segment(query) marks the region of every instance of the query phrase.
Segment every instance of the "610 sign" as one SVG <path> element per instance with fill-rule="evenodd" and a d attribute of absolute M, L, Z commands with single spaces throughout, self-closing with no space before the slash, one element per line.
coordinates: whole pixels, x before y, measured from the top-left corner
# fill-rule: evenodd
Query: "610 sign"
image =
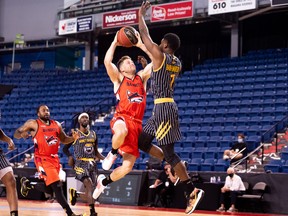
<path fill-rule="evenodd" d="M 218 9 L 222 9 L 226 8 L 226 2 L 222 2 L 221 4 L 220 2 L 218 3 L 213 4 L 213 9 L 216 9 L 214 10 Z"/>

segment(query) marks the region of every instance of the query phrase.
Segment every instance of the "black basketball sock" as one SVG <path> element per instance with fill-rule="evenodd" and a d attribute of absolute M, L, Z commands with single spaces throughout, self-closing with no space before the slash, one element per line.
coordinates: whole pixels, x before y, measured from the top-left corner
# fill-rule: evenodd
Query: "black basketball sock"
<path fill-rule="evenodd" d="M 16 210 L 14 211 L 12 211 L 10 212 L 10 216 L 18 216 L 18 211 Z"/>
<path fill-rule="evenodd" d="M 114 155 L 118 153 L 118 149 L 116 149 L 112 148 L 111 151 L 112 154 Z"/>
<path fill-rule="evenodd" d="M 187 180 L 182 182 L 185 188 L 186 196 L 189 196 L 193 191 L 195 187 L 192 182 L 191 179 L 189 179 Z"/>
<path fill-rule="evenodd" d="M 109 184 L 113 182 L 113 180 L 111 180 L 110 174 L 109 177 L 108 175 L 105 179 L 104 178 L 102 182 L 103 186 L 107 186 Z"/>
<path fill-rule="evenodd" d="M 95 209 L 94 204 L 89 204 L 90 214 L 95 213 Z"/>
<path fill-rule="evenodd" d="M 60 185 L 60 181 L 58 181 L 53 183 L 52 182 L 51 186 L 55 194 L 56 199 L 61 206 L 64 210 L 68 216 L 72 216 L 73 213 L 69 205 L 66 200 L 64 195 L 63 192 L 62 186 Z"/>

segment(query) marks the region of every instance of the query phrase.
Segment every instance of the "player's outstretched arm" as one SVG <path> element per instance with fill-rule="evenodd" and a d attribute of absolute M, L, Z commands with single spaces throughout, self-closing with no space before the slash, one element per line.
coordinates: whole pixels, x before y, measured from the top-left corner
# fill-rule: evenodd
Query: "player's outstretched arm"
<path fill-rule="evenodd" d="M 72 130 L 72 136 L 68 136 L 64 131 L 61 125 L 57 120 L 56 122 L 58 126 L 59 126 L 60 130 L 59 138 L 62 143 L 64 144 L 68 144 L 72 143 L 79 138 L 79 135 L 76 131 Z"/>
<path fill-rule="evenodd" d="M 117 36 L 118 32 L 117 32 L 114 38 L 114 39 L 106 53 L 104 60 L 104 64 L 106 68 L 108 75 L 113 83 L 118 82 L 120 82 L 120 74 L 117 67 L 116 66 L 112 61 L 113 61 L 114 54 L 117 46 L 119 45 L 117 41 Z"/>
<path fill-rule="evenodd" d="M 137 31 L 136 36 L 138 40 L 137 44 L 135 46 L 139 48 L 147 54 L 151 61 L 152 61 L 153 56 L 152 55 L 148 50 L 142 40 L 139 31 L 138 33 Z"/>
<path fill-rule="evenodd" d="M 30 133 L 32 132 L 36 132 L 37 130 L 38 125 L 36 121 L 36 120 L 29 119 L 31 120 L 27 120 L 24 124 L 25 125 L 23 125 L 17 129 L 16 130 L 14 133 L 14 138 L 19 139 L 23 138 L 26 139 L 29 137 L 35 135 Z"/>
<path fill-rule="evenodd" d="M 150 2 L 148 1 L 144 2 L 143 2 L 140 8 L 138 13 L 139 17 L 139 30 L 142 40 L 145 45 L 147 49 L 151 54 L 152 56 L 151 60 L 153 61 L 153 67 L 155 68 L 159 68 L 161 65 L 164 59 L 164 55 L 157 44 L 153 42 L 153 41 L 150 36 L 148 28 L 145 22 L 145 18 L 144 18 L 148 9 L 150 8 Z"/>

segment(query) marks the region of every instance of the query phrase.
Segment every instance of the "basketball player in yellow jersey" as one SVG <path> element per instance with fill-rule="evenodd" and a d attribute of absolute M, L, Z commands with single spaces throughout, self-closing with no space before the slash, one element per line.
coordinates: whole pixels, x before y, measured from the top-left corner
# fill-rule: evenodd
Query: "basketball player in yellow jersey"
<path fill-rule="evenodd" d="M 179 74 L 181 70 L 181 62 L 174 54 L 176 50 L 180 47 L 180 39 L 176 34 L 172 33 L 165 34 L 159 46 L 152 41 L 144 18 L 147 10 L 150 6 L 150 2 L 147 1 L 142 3 L 142 5 L 139 10 L 139 30 L 144 44 L 152 56 L 153 70 L 150 77 L 151 81 L 151 87 L 154 97 L 154 104 L 153 115 L 149 118 L 140 135 L 138 141 L 138 145 L 141 150 L 161 159 L 165 158 L 165 159 L 174 169 L 183 184 L 187 195 L 187 207 L 185 213 L 190 215 L 195 209 L 204 195 L 204 191 L 195 188 L 188 174 L 184 165 L 179 157 L 174 150 L 174 143 L 181 139 L 181 133 L 179 128 L 178 113 L 178 109 L 176 104 L 173 99 L 175 79 Z M 151 144 L 151 143 L 155 136 L 159 147 Z"/>

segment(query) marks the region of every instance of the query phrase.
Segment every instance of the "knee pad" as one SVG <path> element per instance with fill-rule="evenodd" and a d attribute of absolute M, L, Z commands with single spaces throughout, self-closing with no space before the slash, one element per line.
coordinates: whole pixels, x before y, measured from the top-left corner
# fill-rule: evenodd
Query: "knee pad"
<path fill-rule="evenodd" d="M 167 144 L 169 145 L 161 146 L 160 147 L 162 150 L 163 151 L 165 160 L 173 167 L 175 167 L 181 160 L 179 156 L 175 153 L 174 149 L 174 145 L 172 144 Z"/>
<path fill-rule="evenodd" d="M 142 132 L 138 138 L 138 148 L 144 152 L 149 153 L 150 150 L 152 146 L 152 144 L 151 144 L 154 138 L 155 137 L 144 132 Z"/>

